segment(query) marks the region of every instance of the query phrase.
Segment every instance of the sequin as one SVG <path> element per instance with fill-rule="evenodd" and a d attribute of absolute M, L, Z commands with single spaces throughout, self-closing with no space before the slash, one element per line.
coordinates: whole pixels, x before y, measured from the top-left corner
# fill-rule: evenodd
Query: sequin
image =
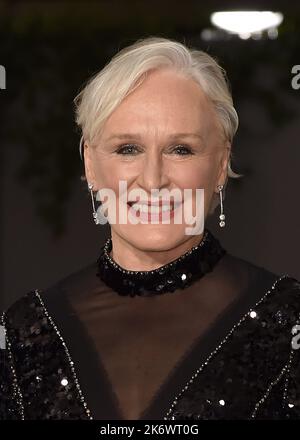
<path fill-rule="evenodd" d="M 202 419 L 252 419 L 256 418 L 267 419 L 300 419 L 300 350 L 292 350 L 291 345 L 291 328 L 300 319 L 300 282 L 287 276 L 283 276 L 277 280 L 271 288 L 255 306 L 256 313 L 265 323 L 263 330 L 259 319 L 255 319 L 251 312 L 247 313 L 222 341 L 195 373 L 192 378 L 175 398 L 165 416 L 163 420 Z M 288 319 L 285 326 L 279 325 L 277 312 L 284 305 Z M 230 381 L 224 379 L 230 375 Z"/>
<path fill-rule="evenodd" d="M 115 291 L 121 295 L 127 295 L 133 297 L 137 295 L 142 296 L 152 296 L 165 293 L 171 293 L 178 289 L 183 289 L 189 286 L 196 280 L 200 278 L 212 270 L 216 263 L 225 255 L 226 251 L 221 245 L 215 236 L 207 229 L 205 229 L 201 242 L 192 248 L 175 260 L 157 269 L 150 271 L 135 271 L 125 270 L 112 259 L 109 254 L 112 248 L 112 241 L 110 236 L 103 247 L 99 257 L 97 260 L 98 270 L 97 276 Z"/>
<path fill-rule="evenodd" d="M 238 321 L 197 369 L 181 387 L 181 392 L 174 395 L 160 419 L 167 420 L 278 419 L 300 419 L 300 349 L 293 349 L 291 344 L 292 328 L 300 323 L 300 282 L 288 276 L 278 277 L 278 279 L 253 307 Z M 22 420 L 43 419 L 92 420 L 93 416 L 88 405 L 89 395 L 83 395 L 77 375 L 76 365 L 72 359 L 63 337 L 56 326 L 53 318 L 48 312 L 42 300 L 41 292 L 37 290 L 30 292 L 19 300 L 2 315 L 0 325 L 4 326 L 7 350 L 0 350 L 0 419 Z M 257 317 L 250 317 L 254 310 Z"/>
<path fill-rule="evenodd" d="M 2 324 L 6 329 L 7 342 L 10 348 L 11 355 L 1 361 L 0 376 L 1 390 L 0 388 L 0 419 L 92 419 L 90 412 L 83 397 L 79 386 L 74 368 L 71 364 L 69 353 L 63 339 L 43 304 L 38 291 L 31 291 L 20 300 L 15 303 L 2 317 Z M 3 372 L 2 364 L 11 366 Z M 70 404 L 70 395 L 74 396 Z"/>

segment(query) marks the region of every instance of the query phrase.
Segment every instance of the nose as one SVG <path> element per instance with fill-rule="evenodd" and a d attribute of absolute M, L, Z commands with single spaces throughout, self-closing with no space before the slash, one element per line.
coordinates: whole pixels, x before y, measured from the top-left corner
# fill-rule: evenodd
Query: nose
<path fill-rule="evenodd" d="M 140 187 L 146 191 L 150 195 L 152 189 L 160 189 L 167 186 L 169 183 L 169 178 L 167 174 L 167 168 L 161 153 L 158 149 L 154 149 L 147 152 L 143 161 L 137 181 Z"/>

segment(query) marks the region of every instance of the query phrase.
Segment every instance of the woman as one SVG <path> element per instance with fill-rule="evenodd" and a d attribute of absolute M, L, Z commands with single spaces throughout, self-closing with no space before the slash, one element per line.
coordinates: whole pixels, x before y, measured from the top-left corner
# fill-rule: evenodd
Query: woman
<path fill-rule="evenodd" d="M 205 225 L 206 218 L 220 205 L 220 227 L 225 227 L 224 190 L 229 177 L 239 177 L 231 170 L 232 142 L 238 123 L 224 70 L 209 55 L 172 40 L 150 37 L 122 50 L 98 73 L 89 81 L 75 99 L 77 122 L 82 131 L 81 151 L 96 224 L 110 222 L 111 234 L 93 263 L 59 281 L 47 289 L 30 291 L 10 307 L 1 317 L 6 336 L 6 349 L 1 351 L 1 419 L 87 419 L 126 420 L 300 418 L 300 387 L 298 333 L 300 283 L 287 275 L 278 275 L 229 254 Z"/>

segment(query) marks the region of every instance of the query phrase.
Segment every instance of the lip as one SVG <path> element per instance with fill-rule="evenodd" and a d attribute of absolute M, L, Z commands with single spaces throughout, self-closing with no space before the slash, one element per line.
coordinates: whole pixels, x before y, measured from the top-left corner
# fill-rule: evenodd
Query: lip
<path fill-rule="evenodd" d="M 169 206 L 171 203 L 171 206 L 175 205 L 173 201 L 164 201 L 152 202 L 136 201 L 130 201 L 127 203 L 131 206 L 136 203 L 141 205 L 152 206 Z"/>
<path fill-rule="evenodd" d="M 160 210 L 159 213 L 153 213 L 149 212 L 147 213 L 139 211 L 135 211 L 129 203 L 128 201 L 127 205 L 127 209 L 135 216 L 143 222 L 144 221 L 148 223 L 155 222 L 160 222 L 164 220 L 172 219 L 174 217 L 175 213 L 180 205 L 182 205 L 182 203 L 177 203 L 174 207 L 174 203 L 171 203 L 171 210 L 165 211 Z M 151 206 L 159 206 L 161 207 L 163 205 L 156 204 L 142 203 L 140 204 Z M 170 203 L 165 203 L 164 205 L 170 206 Z M 141 203 L 139 202 L 131 202 L 134 203 Z"/>
<path fill-rule="evenodd" d="M 174 203 L 176 202 L 173 200 L 162 201 L 164 200 L 155 202 L 139 201 L 128 201 L 127 203 L 130 207 L 134 204 L 137 204 L 145 206 L 155 207 L 170 206 L 173 208 L 178 206 L 183 203 L 181 202 L 182 201 Z"/>

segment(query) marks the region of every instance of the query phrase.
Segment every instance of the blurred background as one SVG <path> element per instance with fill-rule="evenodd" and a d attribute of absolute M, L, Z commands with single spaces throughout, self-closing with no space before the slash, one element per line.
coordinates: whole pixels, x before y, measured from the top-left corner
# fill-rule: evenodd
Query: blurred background
<path fill-rule="evenodd" d="M 296 74 L 300 61 L 300 5 L 293 1 L 162 1 L 81 1 L 0 1 L 0 174 L 1 226 L 0 309 L 6 307 L 29 290 L 45 288 L 71 273 L 93 262 L 109 233 L 108 226 L 96 226 L 93 222 L 90 197 L 83 179 L 83 166 L 78 153 L 80 134 L 75 124 L 73 99 L 85 81 L 103 67 L 118 50 L 147 35 L 171 38 L 208 52 L 224 67 L 229 78 L 236 108 L 240 118 L 240 126 L 233 145 L 233 170 L 244 175 L 241 179 L 231 179 L 227 187 L 225 203 L 226 227 L 221 229 L 218 224 L 219 208 L 207 224 L 230 253 L 280 274 L 288 274 L 300 279 L 299 174 L 300 94 Z M 281 13 L 261 31 L 258 17 L 225 21 L 212 20 L 212 13 L 238 10 L 265 10 Z"/>

